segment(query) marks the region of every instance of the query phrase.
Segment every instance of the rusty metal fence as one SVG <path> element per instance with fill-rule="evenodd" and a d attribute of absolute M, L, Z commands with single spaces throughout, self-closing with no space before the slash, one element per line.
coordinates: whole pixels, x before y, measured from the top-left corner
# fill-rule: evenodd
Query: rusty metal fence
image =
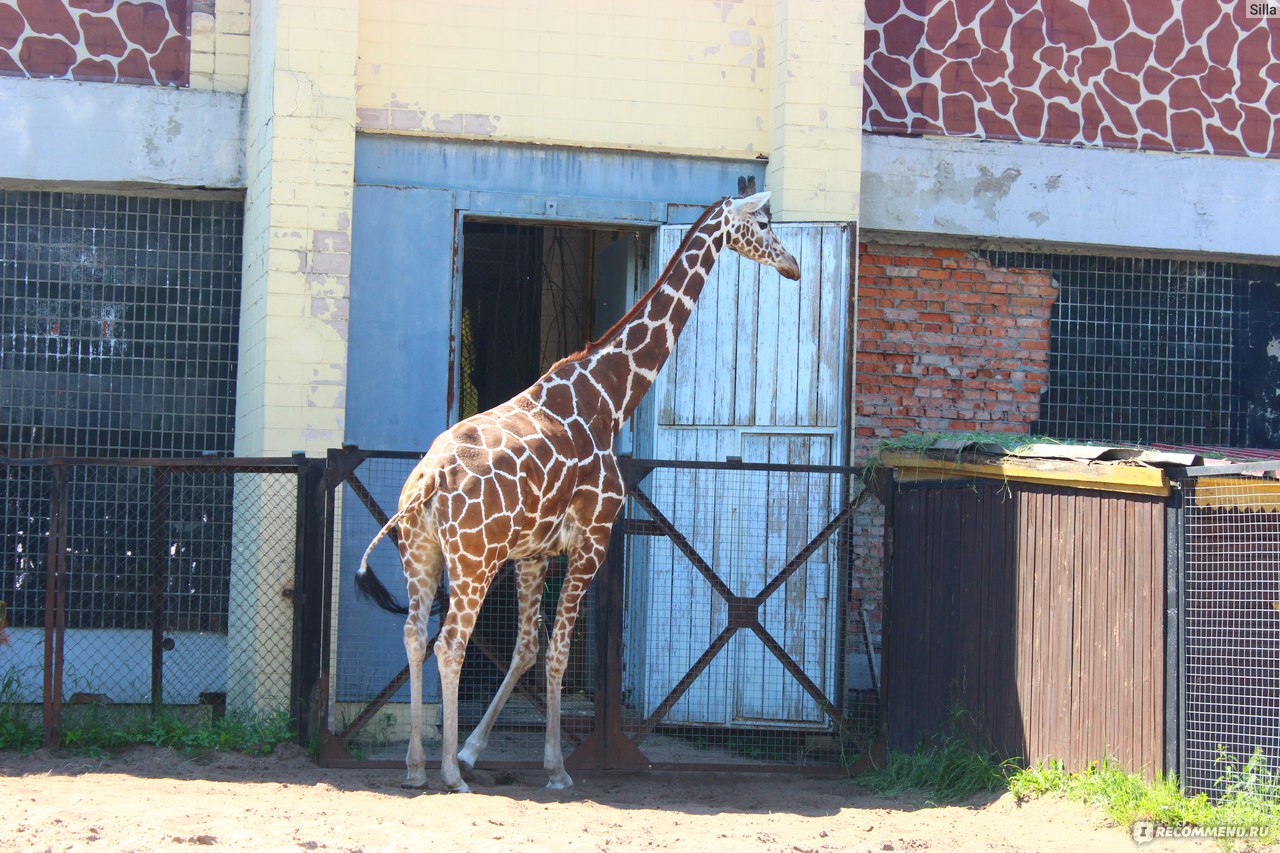
<path fill-rule="evenodd" d="M 89 711 L 111 715 L 118 724 L 134 715 L 164 708 L 196 721 L 237 714 L 286 716 L 304 735 L 309 715 L 307 701 L 318 666 L 320 596 L 306 594 L 306 562 L 321 566 L 311 543 L 319 543 L 322 460 L 285 459 L 0 459 L 0 585 L 4 619 L 0 667 L 6 694 L 0 701 L 39 709 L 46 745 L 58 745 L 66 727 L 78 725 Z"/>
<path fill-rule="evenodd" d="M 855 515 L 877 499 L 861 469 L 811 465 L 679 462 L 623 459 L 630 498 L 614 529 L 609 557 L 596 578 L 576 630 L 561 708 L 568 769 L 629 768 L 842 771 L 863 758 L 879 730 L 879 679 L 850 681 L 848 671 L 879 674 L 879 662 L 866 624 L 850 606 L 848 580 L 857 556 L 851 544 Z M 352 580 L 365 546 L 394 510 L 400 486 L 419 455 L 346 449 L 330 452 L 327 477 L 328 559 L 332 567 L 320 689 L 320 760 L 332 766 L 402 766 L 408 739 L 407 683 L 401 620 L 356 597 Z M 478 721 L 510 661 L 517 609 L 508 568 L 500 574 L 484 605 L 468 654 L 459 691 L 460 737 Z M 541 661 L 522 678 L 498 721 L 480 767 L 540 768 L 545 720 Z M 431 657 L 424 676 L 427 762 L 439 759 L 439 687 Z M 400 563 L 394 546 L 384 541 L 372 554 L 371 569 L 403 599 Z M 554 566 L 543 599 L 543 626 L 552 623 L 559 589 Z"/>
<path fill-rule="evenodd" d="M 134 716 L 164 709 L 202 720 L 238 713 L 279 713 L 329 765 L 402 766 L 408 733 L 402 622 L 355 596 L 352 577 L 365 547 L 384 522 L 417 455 L 342 448 L 321 459 L 0 459 L 0 672 L 1 702 L 28 708 L 53 746 L 92 709 Z M 629 501 L 616 526 L 610 552 L 579 619 L 563 693 L 563 734 L 570 769 L 693 768 L 843 770 L 865 754 L 879 723 L 878 658 L 865 622 L 849 604 L 855 518 L 876 500 L 859 469 L 801 465 L 626 460 Z M 510 661 L 517 605 L 509 568 L 494 583 L 472 639 L 459 692 L 462 730 L 479 720 Z M 540 767 L 545 723 L 544 673 L 540 660 L 521 681 L 495 728 L 481 767 Z M 386 542 L 373 552 L 372 567 L 390 589 L 403 590 L 398 553 Z M 440 697 L 431 658 L 425 678 L 429 758 Z M 559 577 L 553 567 L 543 599 L 544 626 L 554 619 Z"/>

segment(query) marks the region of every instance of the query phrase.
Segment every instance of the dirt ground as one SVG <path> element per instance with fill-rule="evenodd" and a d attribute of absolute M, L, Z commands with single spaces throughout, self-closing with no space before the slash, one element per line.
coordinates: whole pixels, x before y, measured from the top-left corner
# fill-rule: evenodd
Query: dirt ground
<path fill-rule="evenodd" d="M 1127 829 L 1106 825 L 1105 818 L 1081 805 L 1052 797 L 1020 805 L 1009 795 L 945 807 L 872 796 L 850 781 L 779 776 L 672 773 L 580 774 L 574 789 L 556 792 L 544 790 L 542 774 L 475 771 L 470 795 L 448 795 L 399 789 L 399 770 L 336 770 L 317 767 L 295 746 L 265 757 L 219 754 L 203 762 L 166 749 L 142 748 L 105 760 L 37 753 L 25 757 L 0 752 L 0 849 L 29 851 L 194 850 L 198 849 L 377 851 L 423 850 L 532 851 L 640 850 L 743 851 L 979 851 L 1135 851 Z M 1206 842 L 1166 841 L 1141 846 L 1143 851 L 1215 849 Z"/>

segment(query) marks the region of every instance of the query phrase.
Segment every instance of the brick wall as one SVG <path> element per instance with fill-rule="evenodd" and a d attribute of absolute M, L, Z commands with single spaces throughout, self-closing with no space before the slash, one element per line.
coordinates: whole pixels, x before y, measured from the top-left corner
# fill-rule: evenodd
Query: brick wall
<path fill-rule="evenodd" d="M 1046 271 L 998 269 L 963 250 L 871 243 L 861 247 L 858 305 L 855 441 L 857 458 L 865 459 L 884 439 L 907 432 L 959 430 L 1025 432 L 1038 415 L 1039 396 L 1047 382 L 1049 342 L 1048 318 L 1058 290 Z"/>
<path fill-rule="evenodd" d="M 885 439 L 905 433 L 959 431 L 1027 432 L 1038 416 L 1039 398 L 1048 380 L 1049 318 L 1058 290 L 1050 274 L 1042 270 L 997 268 L 964 250 L 872 242 L 860 246 L 855 401 L 855 459 L 864 463 Z M 883 510 L 876 502 L 856 522 L 852 542 L 857 556 L 851 584 L 853 608 L 864 610 L 873 635 L 879 638 L 883 568 Z"/>

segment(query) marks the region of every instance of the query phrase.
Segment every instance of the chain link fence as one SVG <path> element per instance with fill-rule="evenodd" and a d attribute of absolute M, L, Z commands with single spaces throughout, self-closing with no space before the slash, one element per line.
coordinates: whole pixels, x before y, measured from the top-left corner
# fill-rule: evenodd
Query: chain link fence
<path fill-rule="evenodd" d="M 4 600 L 7 644 L 0 646 L 0 702 L 40 705 L 47 744 L 93 717 L 95 724 L 125 726 L 139 714 L 164 709 L 196 722 L 220 719 L 229 714 L 257 718 L 271 716 L 298 724 L 302 714 L 295 615 L 300 604 L 298 566 L 306 514 L 300 487 L 313 470 L 305 460 L 207 460 L 0 460 L 0 600 Z"/>

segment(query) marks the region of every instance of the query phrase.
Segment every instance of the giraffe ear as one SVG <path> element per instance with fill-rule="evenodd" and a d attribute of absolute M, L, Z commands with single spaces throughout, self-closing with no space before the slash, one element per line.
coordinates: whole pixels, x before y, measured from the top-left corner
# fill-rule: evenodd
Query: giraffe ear
<path fill-rule="evenodd" d="M 768 203 L 771 193 L 767 191 L 739 199 L 733 199 L 731 202 L 736 210 L 744 214 L 752 214 L 764 207 Z"/>

